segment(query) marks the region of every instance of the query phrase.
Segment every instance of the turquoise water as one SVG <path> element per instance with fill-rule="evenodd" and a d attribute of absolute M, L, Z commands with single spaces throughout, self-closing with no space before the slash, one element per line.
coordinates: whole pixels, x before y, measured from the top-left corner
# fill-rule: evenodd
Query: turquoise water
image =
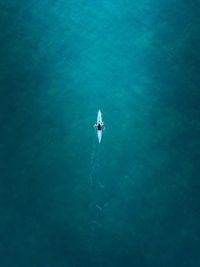
<path fill-rule="evenodd" d="M 199 190 L 200 112 L 200 80 L 199 76 L 200 62 L 199 47 L 200 31 L 200 1 L 115 0 L 89 1 L 84 0 L 32 1 L 0 0 L 0 59 L 0 119 L 1 123 L 0 146 L 0 267 L 88 267 L 92 266 L 97 267 L 151 267 L 200 266 L 199 250 L 200 240 Z M 100 146 L 93 126 L 98 109 L 102 109 L 105 128 Z"/>

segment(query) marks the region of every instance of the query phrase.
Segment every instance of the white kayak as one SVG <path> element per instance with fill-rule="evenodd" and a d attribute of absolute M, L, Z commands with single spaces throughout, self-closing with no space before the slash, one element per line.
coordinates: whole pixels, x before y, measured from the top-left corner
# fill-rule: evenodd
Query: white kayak
<path fill-rule="evenodd" d="M 101 111 L 99 109 L 97 116 L 97 126 L 99 124 L 103 124 L 102 115 Z M 97 129 L 97 134 L 99 143 L 101 143 L 102 135 L 102 129 L 100 130 Z"/>

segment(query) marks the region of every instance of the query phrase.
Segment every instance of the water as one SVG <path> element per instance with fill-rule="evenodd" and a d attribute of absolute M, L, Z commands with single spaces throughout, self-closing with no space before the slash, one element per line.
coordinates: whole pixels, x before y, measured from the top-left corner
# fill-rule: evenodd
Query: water
<path fill-rule="evenodd" d="M 48 1 L 6 1 L 0 0 L 0 59 L 0 118 L 1 124 L 0 141 L 0 266 L 5 267 L 23 266 L 52 267 L 129 266 L 139 267 L 200 266 L 199 248 L 200 242 L 199 190 L 200 112 L 199 106 L 200 98 L 199 57 L 200 1 L 111 0 L 103 1 L 70 0 Z M 98 108 L 102 110 L 106 128 L 100 146 L 93 128 L 96 119 Z"/>

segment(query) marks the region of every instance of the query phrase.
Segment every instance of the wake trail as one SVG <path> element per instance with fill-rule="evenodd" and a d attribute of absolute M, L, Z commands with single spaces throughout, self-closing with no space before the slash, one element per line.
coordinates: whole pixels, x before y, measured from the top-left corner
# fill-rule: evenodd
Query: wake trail
<path fill-rule="evenodd" d="M 95 135 L 93 139 L 92 150 L 90 158 L 90 175 L 89 173 L 90 184 L 93 185 L 94 183 L 94 174 L 97 166 L 96 161 L 96 142 L 95 138 L 96 140 L 95 136 L 96 137 Z"/>
<path fill-rule="evenodd" d="M 104 186 L 100 180 L 100 176 L 99 178 L 101 166 L 100 165 L 100 147 L 99 143 L 98 143 L 96 138 L 96 134 L 95 133 L 93 140 L 92 149 L 90 159 L 90 172 L 89 176 L 90 184 L 91 186 L 96 187 L 104 188 Z"/>

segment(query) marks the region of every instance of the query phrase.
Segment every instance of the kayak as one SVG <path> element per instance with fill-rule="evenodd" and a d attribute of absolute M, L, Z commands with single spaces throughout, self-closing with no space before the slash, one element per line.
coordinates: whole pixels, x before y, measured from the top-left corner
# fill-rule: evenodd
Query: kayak
<path fill-rule="evenodd" d="M 103 123 L 102 118 L 102 114 L 100 110 L 99 109 L 97 116 L 97 126 L 100 122 L 101 125 Z M 97 134 L 99 143 L 101 143 L 102 135 L 102 130 L 98 130 L 97 128 Z"/>

